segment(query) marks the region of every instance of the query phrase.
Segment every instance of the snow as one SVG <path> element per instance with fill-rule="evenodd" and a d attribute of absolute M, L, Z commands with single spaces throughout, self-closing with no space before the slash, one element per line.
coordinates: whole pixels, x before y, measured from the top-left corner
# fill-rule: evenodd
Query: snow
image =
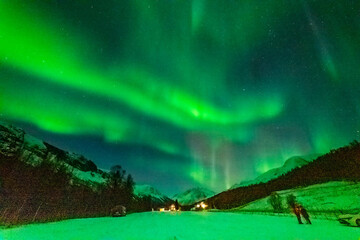
<path fill-rule="evenodd" d="M 302 240 L 337 240 L 341 239 L 352 240 L 358 240 L 360 236 L 360 228 L 344 226 L 335 221 L 314 219 L 312 225 L 299 225 L 295 217 L 282 217 L 219 212 L 215 213 L 207 212 L 148 212 L 131 214 L 125 217 L 115 218 L 108 217 L 104 218 L 80 219 L 76 219 L 44 224 L 34 224 L 13 228 L 0 230 L 0 239 L 9 240 L 171 240 L 181 240 L 185 239 L 194 240 L 228 240 L 240 239 L 243 240 L 266 239 L 287 240 L 293 239 Z"/>
<path fill-rule="evenodd" d="M 304 206 L 308 211 L 349 211 L 353 210 L 356 212 L 360 212 L 360 183 L 336 181 L 326 183 L 313 185 L 310 186 L 276 192 L 282 197 L 282 204 L 285 209 L 287 207 L 286 200 L 286 196 L 290 194 L 296 195 L 296 200 Z M 257 211 L 269 211 L 273 209 L 268 202 L 269 197 L 268 197 L 252 202 L 238 210 Z"/>
<path fill-rule="evenodd" d="M 45 150 L 46 148 L 46 147 L 43 142 L 44 141 L 39 140 L 39 139 L 32 136 L 28 134 L 25 134 L 24 137 L 24 144 L 29 148 L 36 148 L 40 150 Z"/>
<path fill-rule="evenodd" d="M 149 185 L 143 184 L 144 185 L 140 185 L 136 184 L 134 190 L 134 194 L 140 197 L 149 196 L 153 198 L 153 199 L 157 199 L 160 201 L 167 201 L 170 199 L 165 195 L 160 192 L 160 191 L 153 187 Z"/>
<path fill-rule="evenodd" d="M 82 171 L 67 164 L 69 168 L 72 173 L 72 175 L 81 180 L 82 180 L 86 182 L 90 182 L 99 184 L 103 184 L 106 183 L 106 179 L 102 177 L 102 175 L 96 172 L 87 171 L 87 172 Z"/>
<path fill-rule="evenodd" d="M 16 136 L 19 140 L 23 140 L 22 139 L 21 135 L 24 134 L 24 147 L 22 151 L 22 159 L 29 164 L 35 166 L 39 164 L 43 161 L 45 155 L 47 155 L 48 159 L 56 164 L 57 162 L 56 155 L 48 156 L 47 149 L 43 141 L 31 135 L 25 133 L 22 129 L 11 126 L 0 121 L 0 126 L 4 127 L 11 133 Z M 106 179 L 102 175 L 101 173 L 88 171 L 86 172 L 79 169 L 66 162 L 62 162 L 68 169 L 72 173 L 74 177 L 86 183 L 93 184 L 102 184 L 106 183 Z M 73 153 L 68 153 L 68 157 L 70 158 L 71 162 L 76 162 L 82 164 L 86 164 L 86 160 L 82 159 L 80 154 Z M 7 143 L 8 139 L 6 139 L 5 143 Z"/>
<path fill-rule="evenodd" d="M 182 193 L 174 195 L 172 199 L 175 200 L 177 199 L 180 204 L 185 205 L 189 205 L 200 201 L 215 195 L 215 192 L 212 191 L 208 189 L 204 188 L 196 187 L 198 188 L 193 188 L 186 191 Z"/>
<path fill-rule="evenodd" d="M 234 189 L 239 187 L 246 186 L 263 182 L 264 183 L 276 178 L 298 167 L 304 166 L 320 155 L 314 154 L 313 155 L 303 156 L 295 156 L 288 159 L 285 162 L 282 167 L 272 169 L 262 174 L 256 178 L 252 180 L 242 182 L 238 184 L 233 185 L 230 189 Z"/>

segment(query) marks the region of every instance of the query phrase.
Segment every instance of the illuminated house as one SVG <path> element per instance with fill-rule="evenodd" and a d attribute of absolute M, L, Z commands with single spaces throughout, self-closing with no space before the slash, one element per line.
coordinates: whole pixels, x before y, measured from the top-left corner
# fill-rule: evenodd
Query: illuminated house
<path fill-rule="evenodd" d="M 176 211 L 176 208 L 174 204 L 173 203 L 170 207 L 170 211 Z"/>
<path fill-rule="evenodd" d="M 202 202 L 197 204 L 190 210 L 196 210 L 197 211 L 204 210 L 209 206 L 203 202 Z"/>

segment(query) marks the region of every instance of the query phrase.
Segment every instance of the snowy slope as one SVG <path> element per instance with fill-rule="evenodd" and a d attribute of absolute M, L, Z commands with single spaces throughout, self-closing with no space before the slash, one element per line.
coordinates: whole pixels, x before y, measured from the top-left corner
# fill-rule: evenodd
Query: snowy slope
<path fill-rule="evenodd" d="M 41 140 L 26 133 L 21 129 L 5 123 L 0 122 L 0 154 L 7 157 L 15 156 L 15 154 L 19 155 L 22 160 L 28 164 L 36 166 L 46 159 L 56 164 L 64 165 L 68 168 L 69 172 L 73 174 L 75 180 L 80 181 L 88 185 L 92 185 L 101 184 L 106 182 L 106 173 L 97 169 L 96 165 L 93 162 L 78 154 L 64 151 L 44 142 Z M 62 159 L 59 159 L 58 155 L 62 155 Z"/>
<path fill-rule="evenodd" d="M 45 150 L 46 148 L 46 147 L 43 142 L 43 141 L 40 140 L 30 135 L 25 133 L 24 138 L 25 145 L 29 148 L 36 148 L 40 150 Z"/>
<path fill-rule="evenodd" d="M 196 187 L 198 188 L 193 188 L 186 191 L 182 193 L 174 195 L 171 199 L 175 200 L 177 199 L 180 204 L 183 205 L 189 205 L 200 201 L 215 195 L 215 192 L 212 191 L 208 189 L 204 188 Z"/>
<path fill-rule="evenodd" d="M 276 178 L 298 167 L 304 166 L 317 157 L 319 155 L 309 155 L 311 156 L 302 157 L 298 156 L 292 157 L 285 161 L 284 165 L 278 168 L 275 168 L 268 171 L 262 174 L 253 180 L 241 182 L 241 183 L 233 185 L 230 189 L 234 189 L 240 187 L 256 184 L 263 182 L 264 183 Z"/>
<path fill-rule="evenodd" d="M 105 184 L 107 180 L 108 179 L 104 178 L 102 174 L 98 172 L 87 171 L 85 172 L 71 166 L 69 166 L 70 171 L 72 172 L 73 176 L 82 181 L 86 183 L 99 184 Z"/>
<path fill-rule="evenodd" d="M 277 192 L 280 196 L 282 200 L 282 205 L 284 209 L 288 208 L 286 202 L 286 198 L 289 194 L 293 194 L 296 198 L 297 201 L 310 211 L 335 211 L 339 210 L 346 211 L 352 211 L 350 210 L 360 211 L 360 183 L 332 181 L 324 184 L 317 184 L 306 187 L 285 190 Z M 248 204 L 244 207 L 237 208 L 237 210 L 256 211 L 272 211 L 273 209 L 268 201 L 269 197 L 268 197 L 254 201 Z"/>
<path fill-rule="evenodd" d="M 130 214 L 125 217 L 117 218 L 97 218 L 75 219 L 51 223 L 26 225 L 14 228 L 0 229 L 0 239 L 9 240 L 176 240 L 255 240 L 259 239 L 276 240 L 358 240 L 360 235 L 360 228 L 350 227 L 343 226 L 336 221 L 312 219 L 313 225 L 299 225 L 293 216 L 285 217 L 217 212 L 218 213 L 206 212 L 146 212 Z"/>
<path fill-rule="evenodd" d="M 135 185 L 134 192 L 135 195 L 139 197 L 145 197 L 150 196 L 152 200 L 158 203 L 165 203 L 171 201 L 171 199 L 165 195 L 155 188 L 149 185 L 143 184 L 145 185 Z"/>

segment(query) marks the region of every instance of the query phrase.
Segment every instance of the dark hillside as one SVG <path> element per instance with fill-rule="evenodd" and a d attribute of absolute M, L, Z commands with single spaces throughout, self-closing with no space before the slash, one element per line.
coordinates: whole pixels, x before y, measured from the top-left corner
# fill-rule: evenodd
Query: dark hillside
<path fill-rule="evenodd" d="M 270 195 L 272 192 L 304 186 L 338 180 L 356 181 L 360 181 L 360 146 L 359 142 L 355 140 L 347 146 L 334 150 L 332 150 L 328 153 L 319 157 L 314 161 L 300 168 L 295 169 L 288 173 L 268 182 L 229 190 L 221 193 L 207 200 L 207 202 L 211 208 L 227 209 L 240 206 L 247 203 Z"/>
<path fill-rule="evenodd" d="M 129 211 L 148 210 L 144 206 L 144 201 L 140 198 L 136 198 L 133 194 L 134 183 L 130 173 L 126 175 L 121 166 L 115 166 L 108 174 L 100 171 L 93 162 L 80 155 L 70 153 L 26 135 L 24 131 L 18 128 L 0 125 L 0 224 L 20 224 L 25 223 L 51 221 L 71 218 L 105 216 L 109 215 L 112 208 L 117 205 L 125 205 Z M 74 170 L 81 173 L 96 174 L 104 179 L 103 183 L 88 182 L 73 175 Z"/>

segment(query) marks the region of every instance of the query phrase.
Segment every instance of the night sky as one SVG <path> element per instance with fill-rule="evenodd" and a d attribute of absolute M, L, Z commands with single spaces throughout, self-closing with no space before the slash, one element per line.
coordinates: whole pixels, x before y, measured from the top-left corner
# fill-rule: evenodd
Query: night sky
<path fill-rule="evenodd" d="M 253 178 L 269 169 L 280 166 L 290 156 L 323 153 L 346 144 L 360 137 L 360 1 L 298 0 L 111 0 L 104 1 L 85 0 L 0 0 L 0 118 L 23 128 L 29 133 L 61 148 L 79 153 L 94 161 L 101 168 L 108 169 L 115 164 L 120 164 L 132 175 L 137 183 L 148 183 L 170 195 L 194 186 L 206 187 L 215 191 L 225 190 L 235 183 Z"/>

